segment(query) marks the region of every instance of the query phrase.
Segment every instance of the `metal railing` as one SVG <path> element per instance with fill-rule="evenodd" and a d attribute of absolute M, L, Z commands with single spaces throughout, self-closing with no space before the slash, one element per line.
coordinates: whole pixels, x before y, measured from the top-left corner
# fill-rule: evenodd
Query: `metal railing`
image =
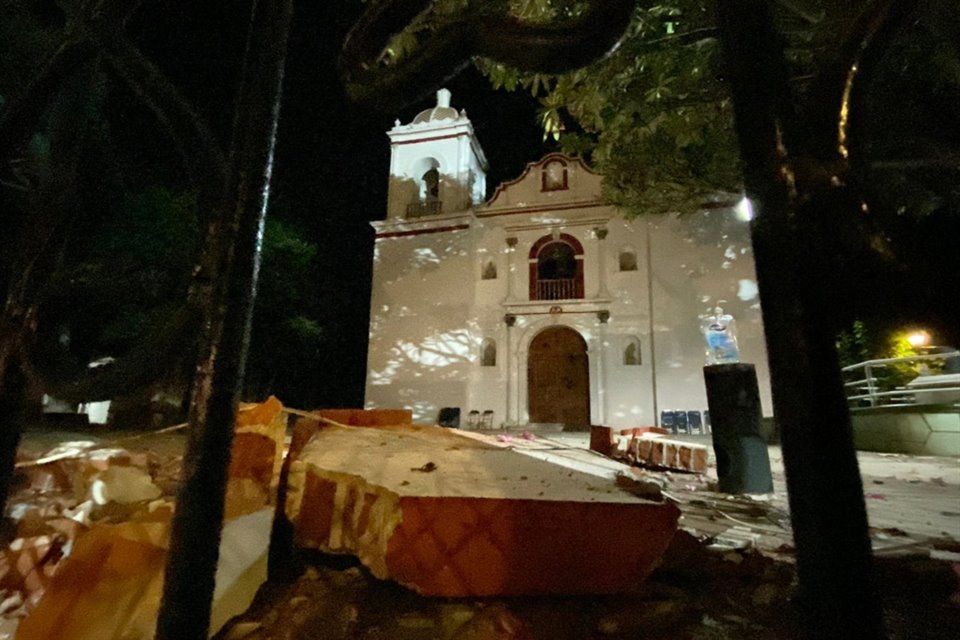
<path fill-rule="evenodd" d="M 417 218 L 426 216 L 439 215 L 442 211 L 442 200 L 426 200 L 428 201 L 416 202 L 408 204 L 406 208 L 406 218 Z"/>
<path fill-rule="evenodd" d="M 578 298 L 577 292 L 576 279 L 564 279 L 538 280 L 536 290 L 537 296 L 537 300 L 561 300 Z"/>
<path fill-rule="evenodd" d="M 953 372 L 953 367 L 947 367 L 949 374 L 938 369 L 949 359 L 960 359 L 960 350 L 950 352 L 893 358 L 869 360 L 842 368 L 848 403 L 851 410 L 860 410 L 878 407 L 890 407 L 960 403 L 960 373 Z"/>

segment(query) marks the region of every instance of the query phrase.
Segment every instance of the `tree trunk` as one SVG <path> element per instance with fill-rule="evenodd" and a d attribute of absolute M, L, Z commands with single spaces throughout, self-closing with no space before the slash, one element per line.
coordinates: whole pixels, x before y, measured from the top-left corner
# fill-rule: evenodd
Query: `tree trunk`
<path fill-rule="evenodd" d="M 3 335 L 0 347 L 0 510 L 0 521 L 4 525 L 0 530 L 0 544 L 5 544 L 11 532 L 6 530 L 5 514 L 7 501 L 14 477 L 16 453 L 26 420 L 26 388 L 16 355 L 10 351 L 16 350 L 19 342 L 19 327 L 10 326 L 5 318 L 0 324 Z"/>
<path fill-rule="evenodd" d="M 748 195 L 755 200 L 756 216 L 751 229 L 770 363 L 774 408 L 780 426 L 800 585 L 800 602 L 804 627 L 813 637 L 882 638 L 880 613 L 872 582 L 872 559 L 862 487 L 852 437 L 852 431 L 828 311 L 822 307 L 818 288 L 828 282 L 829 274 L 820 273 L 829 262 L 819 253 L 809 211 L 826 207 L 835 215 L 852 215 L 849 196 L 834 188 L 799 193 L 790 154 L 804 145 L 793 112 L 782 48 L 774 30 L 768 2 L 761 0 L 724 0 L 719 3 L 722 38 L 732 92 Z"/>
<path fill-rule="evenodd" d="M 2 310 L 0 314 L 0 431 L 0 515 L 4 514 L 20 436 L 26 426 L 29 366 L 25 359 L 36 330 L 36 317 L 42 291 L 55 269 L 69 225 L 68 212 L 76 196 L 76 177 L 89 120 L 85 89 L 95 81 L 97 72 L 94 63 L 78 61 L 72 72 L 77 85 L 73 91 L 55 91 L 46 100 L 58 100 L 59 111 L 54 113 L 44 110 L 41 102 L 34 107 L 49 115 L 48 127 L 52 150 L 38 186 L 31 195 L 28 209 L 32 215 L 28 220 L 25 214 L 8 224 L 12 239 L 5 248 L 8 270 Z M 10 130 L 22 136 L 25 132 Z M 29 126 L 29 117 L 22 126 Z"/>
<path fill-rule="evenodd" d="M 198 368 L 190 414 L 190 431 L 172 528 L 163 594 L 156 630 L 156 640 L 201 640 L 207 638 L 224 509 L 224 494 L 237 404 L 242 381 L 260 258 L 261 241 L 269 188 L 288 34 L 292 11 L 292 0 L 254 0 L 243 73 L 237 105 L 224 210 L 230 210 L 229 223 L 221 227 L 223 249 L 214 274 L 214 315 L 211 319 L 207 354 Z"/>

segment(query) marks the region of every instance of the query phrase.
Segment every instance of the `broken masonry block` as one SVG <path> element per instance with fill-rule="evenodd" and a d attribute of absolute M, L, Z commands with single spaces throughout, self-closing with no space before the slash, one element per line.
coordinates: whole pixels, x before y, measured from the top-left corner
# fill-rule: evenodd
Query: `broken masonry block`
<path fill-rule="evenodd" d="M 607 456 L 612 457 L 617 447 L 617 438 L 614 429 L 610 427 L 593 425 L 591 428 L 589 449 Z"/>
<path fill-rule="evenodd" d="M 424 595 L 459 597 L 467 596 L 622 592 L 634 586 L 650 572 L 674 535 L 680 511 L 672 504 L 651 502 L 623 491 L 612 480 L 585 474 L 479 441 L 439 427 L 410 425 L 384 428 L 328 427 L 318 430 L 290 462 L 285 510 L 293 526 L 296 545 L 326 552 L 355 554 L 378 578 L 392 579 Z"/>
<path fill-rule="evenodd" d="M 229 520 L 256 511 L 273 504 L 277 491 L 283 459 L 286 430 L 286 415 L 279 400 L 272 396 L 260 404 L 241 404 L 237 415 L 227 482 L 225 504 L 225 519 Z"/>
<path fill-rule="evenodd" d="M 412 411 L 403 409 L 319 409 L 311 412 L 321 418 L 331 420 L 342 425 L 353 426 L 376 427 L 381 426 L 385 427 L 412 424 Z"/>
<path fill-rule="evenodd" d="M 631 439 L 630 450 L 633 454 L 633 462 L 640 465 L 702 474 L 707 472 L 708 464 L 708 451 L 707 446 L 683 442 L 668 440 L 661 437 L 642 436 Z"/>
<path fill-rule="evenodd" d="M 35 609 L 24 618 L 17 631 L 17 640 L 29 640 L 98 638 L 103 640 L 151 638 L 161 591 L 162 579 L 171 510 L 169 505 L 163 505 L 150 511 L 143 512 L 129 522 L 118 524 L 97 524 L 75 541 L 71 555 L 62 563 Z"/>
<path fill-rule="evenodd" d="M 645 435 L 649 437 L 655 437 L 659 435 L 669 435 L 668 430 L 653 426 L 646 426 L 621 429 L 611 427 L 592 425 L 589 449 L 612 458 L 621 458 L 637 454 L 630 449 L 630 444 L 635 438 Z"/>

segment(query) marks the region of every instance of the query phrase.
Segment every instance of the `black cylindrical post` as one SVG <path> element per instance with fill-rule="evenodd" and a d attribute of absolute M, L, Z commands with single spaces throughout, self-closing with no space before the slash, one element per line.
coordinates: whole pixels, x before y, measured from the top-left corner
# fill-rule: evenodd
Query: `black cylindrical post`
<path fill-rule="evenodd" d="M 713 443 L 716 456 L 720 492 L 735 494 L 751 493 L 756 494 L 773 492 L 772 478 L 766 442 L 761 432 L 761 409 L 755 365 L 744 363 L 711 365 L 704 367 L 704 375 L 709 409 L 711 418 Z"/>

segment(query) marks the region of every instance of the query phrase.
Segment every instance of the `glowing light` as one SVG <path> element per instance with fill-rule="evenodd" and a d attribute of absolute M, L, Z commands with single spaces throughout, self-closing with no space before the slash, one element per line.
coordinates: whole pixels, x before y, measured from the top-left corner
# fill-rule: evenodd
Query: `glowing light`
<path fill-rule="evenodd" d="M 915 348 L 920 347 L 929 346 L 931 339 L 930 335 L 927 331 L 920 330 L 912 333 L 907 336 L 907 340 L 910 345 Z"/>
<path fill-rule="evenodd" d="M 746 222 L 752 221 L 755 215 L 753 205 L 751 200 L 745 196 L 734 206 L 737 219 Z"/>

